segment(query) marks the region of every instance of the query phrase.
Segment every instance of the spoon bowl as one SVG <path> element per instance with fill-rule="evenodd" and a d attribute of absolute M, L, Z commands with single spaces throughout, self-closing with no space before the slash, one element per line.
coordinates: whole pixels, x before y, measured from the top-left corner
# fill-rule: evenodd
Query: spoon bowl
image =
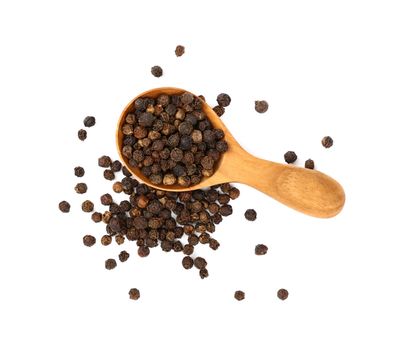
<path fill-rule="evenodd" d="M 202 103 L 202 109 L 214 128 L 224 130 L 225 138 L 229 148 L 221 157 L 214 170 L 214 174 L 209 177 L 203 177 L 199 184 L 188 187 L 183 187 L 179 185 L 153 185 L 148 178 L 144 176 L 139 168 L 130 166 L 128 159 L 122 155 L 123 134 L 122 127 L 127 114 L 134 112 L 134 101 L 138 98 L 156 98 L 161 94 L 178 95 L 188 91 L 183 89 L 170 87 L 163 87 L 149 90 L 138 95 L 125 107 L 118 121 L 116 136 L 117 149 L 120 159 L 130 172 L 140 181 L 156 189 L 167 191 L 190 191 L 228 182 L 236 182 L 246 184 L 268 195 L 282 203 L 296 210 L 312 216 L 325 218 L 334 216 L 340 212 L 345 202 L 344 190 L 339 183 L 330 177 L 318 171 L 294 166 L 281 164 L 257 158 L 253 156 L 243 149 L 210 106 L 206 103 Z"/>

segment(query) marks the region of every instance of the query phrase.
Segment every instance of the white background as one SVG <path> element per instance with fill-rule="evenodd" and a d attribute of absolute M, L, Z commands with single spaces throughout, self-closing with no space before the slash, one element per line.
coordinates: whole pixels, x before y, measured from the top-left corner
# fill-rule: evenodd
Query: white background
<path fill-rule="evenodd" d="M 409 1 L 344 1 L 153 1 L 1 1 L 0 6 L 0 98 L 1 148 L 0 341 L 1 349 L 252 349 L 411 349 L 410 214 L 409 120 L 411 109 L 411 14 Z M 214 236 L 222 243 L 219 251 L 200 250 L 209 262 L 210 278 L 201 281 L 195 270 L 185 271 L 180 264 L 181 254 L 166 254 L 155 248 L 147 259 L 137 258 L 135 244 L 124 245 L 132 257 L 112 271 L 104 270 L 104 259 L 116 256 L 123 247 L 82 246 L 83 234 L 103 235 L 104 226 L 95 224 L 80 209 L 80 202 L 88 197 L 98 204 L 99 196 L 111 189 L 95 162 L 102 153 L 116 157 L 114 135 L 116 121 L 124 105 L 139 92 L 158 86 L 179 86 L 203 95 L 214 105 L 217 93 L 228 92 L 233 102 L 222 119 L 245 148 L 260 157 L 282 162 L 284 151 L 293 150 L 299 155 L 297 166 L 310 156 L 316 161 L 317 168 L 341 181 L 347 193 L 346 207 L 337 218 L 322 220 L 304 216 L 243 185 L 241 197 L 234 203 L 234 214 L 218 226 Z M 74 194 L 73 166 L 84 165 L 89 192 L 82 196 Z M 75 136 L 86 115 L 95 115 L 98 121 L 83 144 Z M 268 113 L 260 115 L 254 111 L 254 99 L 266 99 L 271 104 Z M 257 209 L 258 219 L 253 223 L 245 221 L 242 213 L 249 207 Z M 73 206 L 70 214 L 60 214 L 56 204 L 66 198 Z M 269 248 L 267 256 L 254 256 L 254 245 L 264 242 Z M 332 135 L 336 144 L 326 151 L 319 142 L 324 135 Z M 142 298 L 136 302 L 127 299 L 130 287 L 140 288 Z M 150 67 L 156 64 L 163 66 L 164 76 L 158 79 L 150 75 Z M 281 302 L 275 294 L 280 287 L 290 291 L 289 299 Z M 244 290 L 247 298 L 240 303 L 232 297 L 236 289 Z M 174 56 L 175 45 L 186 45 L 186 54 L 180 58 Z"/>

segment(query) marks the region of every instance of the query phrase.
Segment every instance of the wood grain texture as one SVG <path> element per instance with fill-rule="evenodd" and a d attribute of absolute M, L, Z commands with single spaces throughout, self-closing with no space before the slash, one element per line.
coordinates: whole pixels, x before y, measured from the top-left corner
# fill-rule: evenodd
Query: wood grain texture
<path fill-rule="evenodd" d="M 154 185 L 141 173 L 140 169 L 131 167 L 126 158 L 122 155 L 121 148 L 123 137 L 121 127 L 127 114 L 133 111 L 135 99 L 139 97 L 148 97 L 155 98 L 162 93 L 171 94 L 180 94 L 186 91 L 178 88 L 166 87 L 149 90 L 137 96 L 126 106 L 121 115 L 117 126 L 116 137 L 117 149 L 121 160 L 138 180 L 146 183 L 152 187 L 169 191 L 189 191 L 227 182 L 236 182 L 246 184 L 268 195 L 282 203 L 298 211 L 315 217 L 326 218 L 336 216 L 342 209 L 345 202 L 344 190 L 339 183 L 330 177 L 318 171 L 281 164 L 257 158 L 251 155 L 240 146 L 211 107 L 204 103 L 203 110 L 215 128 L 222 129 L 225 133 L 225 138 L 230 148 L 221 158 L 217 166 L 216 171 L 211 177 L 203 178 L 202 182 L 195 186 L 185 188 L 178 185 L 170 186 Z"/>

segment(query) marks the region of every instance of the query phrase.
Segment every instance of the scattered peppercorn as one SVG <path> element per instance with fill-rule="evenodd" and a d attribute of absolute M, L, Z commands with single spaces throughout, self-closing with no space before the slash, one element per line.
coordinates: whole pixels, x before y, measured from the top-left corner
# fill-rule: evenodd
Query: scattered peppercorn
<path fill-rule="evenodd" d="M 286 163 L 290 164 L 295 162 L 297 160 L 297 156 L 295 152 L 291 151 L 289 151 L 284 154 L 284 158 L 286 162 Z"/>
<path fill-rule="evenodd" d="M 105 267 L 107 270 L 111 270 L 115 268 L 117 265 L 117 263 L 115 259 L 107 259 L 105 262 Z"/>
<path fill-rule="evenodd" d="M 96 242 L 96 238 L 94 236 L 90 235 L 85 235 L 83 238 L 83 244 L 88 247 L 89 247 L 93 246 Z"/>
<path fill-rule="evenodd" d="M 84 120 L 83 122 L 85 127 L 90 127 L 94 126 L 96 122 L 95 117 L 91 116 L 87 116 Z"/>
<path fill-rule="evenodd" d="M 63 201 L 59 203 L 59 207 L 60 211 L 64 213 L 68 213 L 70 210 L 70 205 L 67 201 Z"/>
<path fill-rule="evenodd" d="M 151 72 L 154 77 L 158 77 L 157 78 L 162 76 L 163 75 L 163 71 L 161 67 L 159 66 L 154 66 L 151 68 Z"/>
<path fill-rule="evenodd" d="M 102 221 L 102 214 L 98 212 L 94 212 L 91 217 L 92 221 L 95 221 L 93 222 L 97 223 Z"/>
<path fill-rule="evenodd" d="M 87 192 L 87 185 L 84 183 L 78 183 L 75 187 L 74 189 L 76 193 L 81 194 L 83 194 Z"/>
<path fill-rule="evenodd" d="M 150 249 L 148 247 L 144 246 L 140 246 L 138 249 L 138 255 L 141 257 L 147 257 L 150 253 Z"/>
<path fill-rule="evenodd" d="M 110 157 L 103 155 L 105 156 L 101 156 L 98 160 L 98 164 L 100 167 L 107 168 L 111 166 L 112 162 Z"/>
<path fill-rule="evenodd" d="M 81 130 L 78 130 L 78 138 L 82 141 L 84 141 L 87 137 L 87 131 L 83 129 L 79 129 Z"/>
<path fill-rule="evenodd" d="M 277 293 L 277 297 L 282 300 L 284 300 L 288 298 L 289 292 L 285 289 L 279 289 Z"/>
<path fill-rule="evenodd" d="M 125 251 L 121 251 L 119 255 L 119 260 L 120 262 L 124 262 L 127 261 L 130 255 L 129 253 Z"/>
<path fill-rule="evenodd" d="M 315 165 L 314 161 L 311 159 L 309 159 L 305 161 L 305 168 L 310 169 L 314 169 Z"/>
<path fill-rule="evenodd" d="M 230 105 L 231 101 L 231 99 L 229 95 L 225 93 L 220 93 L 217 97 L 217 101 L 218 105 L 222 107 L 226 107 Z"/>
<path fill-rule="evenodd" d="M 268 249 L 268 247 L 266 245 L 262 244 L 258 244 L 257 246 L 256 244 L 255 250 L 255 254 L 258 255 L 265 255 L 267 253 Z"/>
<path fill-rule="evenodd" d="M 207 266 L 207 262 L 204 258 L 200 257 L 198 257 L 194 259 L 194 266 L 199 269 L 203 269 Z"/>
<path fill-rule="evenodd" d="M 129 298 L 132 300 L 138 300 L 140 297 L 140 292 L 139 290 L 135 288 L 131 288 L 129 292 Z"/>
<path fill-rule="evenodd" d="M 234 297 L 235 299 L 239 301 L 243 300 L 245 297 L 245 293 L 242 291 L 241 290 L 237 290 L 236 292 L 235 290 Z"/>
<path fill-rule="evenodd" d="M 175 50 L 175 54 L 177 57 L 181 57 L 185 52 L 185 47 L 181 45 L 178 45 Z"/>
<path fill-rule="evenodd" d="M 255 210 L 253 209 L 250 209 L 246 210 L 244 215 L 247 220 L 250 221 L 255 221 L 257 217 L 257 214 Z"/>
<path fill-rule="evenodd" d="M 192 268 L 194 264 L 193 259 L 189 256 L 185 256 L 182 260 L 182 264 L 185 269 L 190 269 Z"/>
<path fill-rule="evenodd" d="M 213 106 L 213 111 L 218 115 L 216 116 L 221 117 L 225 112 L 225 108 L 219 105 L 218 105 L 214 107 Z"/>
<path fill-rule="evenodd" d="M 122 167 L 122 163 L 118 160 L 114 160 L 116 161 L 113 161 L 111 165 L 111 169 L 113 172 L 117 172 L 121 171 Z"/>
<path fill-rule="evenodd" d="M 322 140 L 321 142 L 323 146 L 323 147 L 327 148 L 331 148 L 329 147 L 333 146 L 333 139 L 329 136 L 325 136 Z"/>
<path fill-rule="evenodd" d="M 109 235 L 103 235 L 101 238 L 101 243 L 103 246 L 107 246 L 111 244 L 112 240 L 112 237 Z"/>
<path fill-rule="evenodd" d="M 74 172 L 75 176 L 80 177 L 84 176 L 85 173 L 84 168 L 83 168 L 79 166 L 74 168 Z"/>
<path fill-rule="evenodd" d="M 201 279 L 207 278 L 209 275 L 208 270 L 205 268 L 204 268 L 200 270 L 199 273 Z"/>
<path fill-rule="evenodd" d="M 265 113 L 268 109 L 269 105 L 268 104 L 265 100 L 258 100 L 256 101 L 255 102 L 255 110 L 259 113 Z"/>
<path fill-rule="evenodd" d="M 113 171 L 108 169 L 106 169 L 105 171 L 104 169 L 103 175 L 105 179 L 111 181 L 115 179 L 115 175 Z"/>
<path fill-rule="evenodd" d="M 82 203 L 82 210 L 85 212 L 92 212 L 94 209 L 94 204 L 89 200 L 87 200 Z"/>

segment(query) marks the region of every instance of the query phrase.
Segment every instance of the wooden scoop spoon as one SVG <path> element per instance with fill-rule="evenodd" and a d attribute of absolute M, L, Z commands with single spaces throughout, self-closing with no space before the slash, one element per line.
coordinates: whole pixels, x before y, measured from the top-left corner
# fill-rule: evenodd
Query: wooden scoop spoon
<path fill-rule="evenodd" d="M 169 186 L 152 184 L 141 172 L 139 168 L 131 167 L 128 161 L 122 154 L 123 134 L 121 130 L 125 117 L 134 111 L 134 100 L 140 97 L 156 98 L 161 94 L 181 94 L 187 91 L 179 88 L 164 87 L 150 90 L 139 95 L 126 106 L 121 115 L 118 123 L 116 137 L 117 147 L 120 158 L 134 176 L 139 180 L 154 188 L 169 191 L 188 191 L 228 182 L 236 182 L 246 184 L 270 196 L 280 202 L 296 210 L 309 215 L 322 218 L 332 217 L 339 213 L 343 207 L 345 200 L 344 190 L 339 183 L 330 177 L 318 171 L 281 164 L 257 158 L 245 151 L 238 143 L 211 107 L 203 102 L 203 110 L 214 127 L 224 130 L 225 139 L 229 146 L 228 151 L 222 155 L 213 175 L 209 177 L 204 177 L 200 183 L 191 187 L 182 187 L 178 185 Z"/>

